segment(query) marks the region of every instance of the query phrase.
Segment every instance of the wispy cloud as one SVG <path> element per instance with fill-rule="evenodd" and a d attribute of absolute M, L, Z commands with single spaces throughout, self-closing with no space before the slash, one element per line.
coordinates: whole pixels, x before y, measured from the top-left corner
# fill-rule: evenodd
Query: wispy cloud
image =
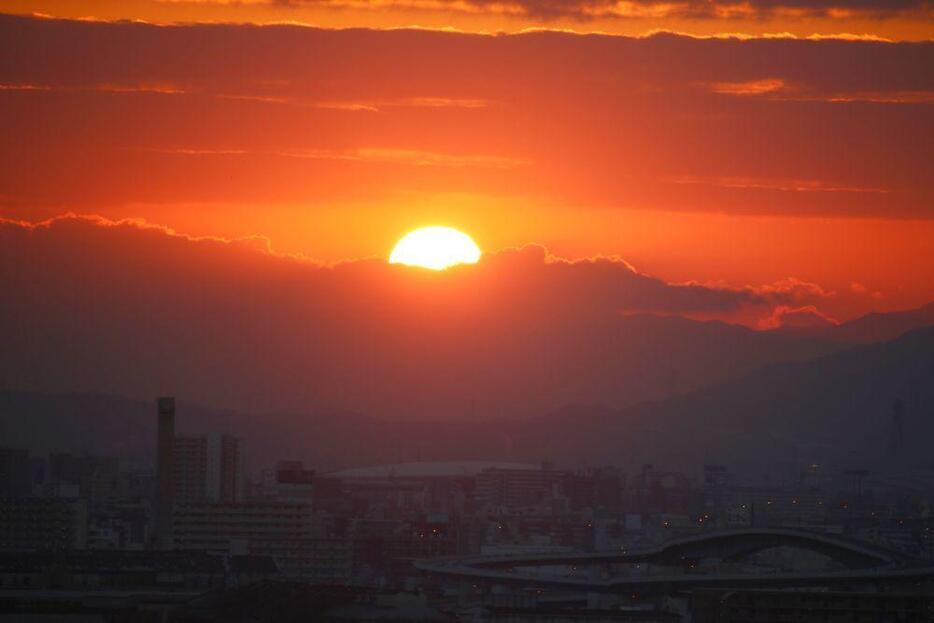
<path fill-rule="evenodd" d="M 178 85 L 170 83 L 149 83 L 127 84 L 115 84 L 103 83 L 87 89 L 101 92 L 116 93 L 143 93 L 170 94 L 174 95 L 190 93 L 190 91 Z"/>
<path fill-rule="evenodd" d="M 366 100 L 321 100 L 288 94 L 215 92 L 166 82 L 164 83 L 104 83 L 78 86 L 34 83 L 12 83 L 0 84 L 0 91 L 19 91 L 96 92 L 118 94 L 198 95 L 228 100 L 237 100 L 310 107 L 324 109 L 355 111 L 378 112 L 395 108 L 434 108 L 481 109 L 491 107 L 497 103 L 491 100 L 479 98 L 464 98 L 440 96 L 419 96 Z"/>
<path fill-rule="evenodd" d="M 760 95 L 772 93 L 786 89 L 786 84 L 784 80 L 779 78 L 766 78 L 764 79 L 736 82 L 716 82 L 708 85 L 709 90 L 715 93 L 731 95 Z"/>
<path fill-rule="evenodd" d="M 822 180 L 800 179 L 774 179 L 766 178 L 732 177 L 682 176 L 668 180 L 670 183 L 713 186 L 725 188 L 780 191 L 787 192 L 816 192 L 879 193 L 889 193 L 888 189 L 871 187 L 845 185 Z"/>
<path fill-rule="evenodd" d="M 334 160 L 346 160 L 362 162 L 378 162 L 419 166 L 511 168 L 527 164 L 525 160 L 498 156 L 470 154 L 452 154 L 415 150 L 380 148 L 362 148 L 347 151 L 311 150 L 285 151 L 278 154 L 287 157 Z"/>
<path fill-rule="evenodd" d="M 873 103 L 896 104 L 929 104 L 934 103 L 934 91 L 898 91 L 884 92 L 879 91 L 875 92 L 864 92 L 844 93 L 819 97 L 809 97 L 797 98 L 803 101 L 823 101 L 833 103 Z"/>
<path fill-rule="evenodd" d="M 0 84 L 0 91 L 49 91 L 53 89 L 50 86 L 37 84 L 25 83 L 20 83 L 16 84 Z"/>
<path fill-rule="evenodd" d="M 799 304 L 835 296 L 837 292 L 825 288 L 819 284 L 792 277 L 787 277 L 771 283 L 757 286 L 749 286 L 748 289 L 763 299 L 778 302 Z"/>
<path fill-rule="evenodd" d="M 352 162 L 398 164 L 425 167 L 446 167 L 453 168 L 474 167 L 500 169 L 512 168 L 529 164 L 529 161 L 523 159 L 481 154 L 452 154 L 418 150 L 372 147 L 343 150 L 316 149 L 268 150 L 255 150 L 220 148 L 195 148 L 185 147 L 151 148 L 129 148 L 155 153 L 172 154 L 184 156 L 242 156 L 251 155 L 316 160 L 327 160 Z"/>
<path fill-rule="evenodd" d="M 313 102 L 313 105 L 319 108 L 343 110 L 377 112 L 392 108 L 450 108 L 479 109 L 491 107 L 495 103 L 487 99 L 471 98 L 424 97 L 410 97 L 404 98 L 377 100 L 338 100 Z"/>
<path fill-rule="evenodd" d="M 60 92 L 95 92 L 119 94 L 147 93 L 154 94 L 167 94 L 172 95 L 189 94 L 193 91 L 171 83 L 104 83 L 89 85 L 73 85 L 30 83 L 7 83 L 0 85 L 0 91 L 21 91 Z"/>
<path fill-rule="evenodd" d="M 792 83 L 783 78 L 771 77 L 744 81 L 705 82 L 698 85 L 713 93 L 734 96 L 760 97 L 777 101 L 796 102 L 861 103 L 906 104 L 928 104 L 934 102 L 934 91 L 926 90 L 858 91 L 832 91 L 822 90 L 812 86 Z"/>
<path fill-rule="evenodd" d="M 477 14 L 515 15 L 549 17 L 604 18 L 608 17 L 661 19 L 666 18 L 701 19 L 745 19 L 775 16 L 787 19 L 801 19 L 816 17 L 843 20 L 861 17 L 885 17 L 907 12 L 929 12 L 931 8 L 929 0 L 514 0 L 505 2 L 500 0 L 221 0 L 155 0 L 165 4 L 208 4 L 228 6 L 245 5 L 270 5 L 380 11 L 399 9 L 441 11 Z"/>

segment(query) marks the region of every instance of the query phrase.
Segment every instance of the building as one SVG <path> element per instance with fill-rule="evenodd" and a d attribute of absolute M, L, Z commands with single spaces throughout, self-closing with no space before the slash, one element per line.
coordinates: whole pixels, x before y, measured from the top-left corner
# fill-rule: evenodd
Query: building
<path fill-rule="evenodd" d="M 174 530 L 175 506 L 205 503 L 234 504 L 244 500 L 244 466 L 242 442 L 238 438 L 226 435 L 178 436 L 175 432 L 175 400 L 171 397 L 157 398 L 158 418 L 157 457 L 157 491 L 155 507 L 155 541 L 158 547 L 171 548 L 175 543 Z"/>
<path fill-rule="evenodd" d="M 68 453 L 52 453 L 49 457 L 48 481 L 54 486 L 73 485 L 78 487 L 79 495 L 89 500 L 92 505 L 112 501 L 119 497 L 119 460 L 115 457 L 85 455 L 81 456 Z"/>
<path fill-rule="evenodd" d="M 0 507 L 0 551 L 80 550 L 86 548 L 88 528 L 88 512 L 86 500 L 78 498 L 52 498 L 31 497 L 4 500 Z"/>
<path fill-rule="evenodd" d="M 176 549 L 201 550 L 224 554 L 233 553 L 248 553 L 250 543 L 263 540 L 296 541 L 313 536 L 314 518 L 310 505 L 268 501 L 256 501 L 239 504 L 197 503 L 176 505 L 173 522 L 175 528 L 174 545 Z"/>
<path fill-rule="evenodd" d="M 556 485 L 564 474 L 550 469 L 523 469 L 489 468 L 483 470 L 477 475 L 475 494 L 477 503 L 481 506 L 504 507 L 512 509 L 541 505 L 552 497 Z"/>
<path fill-rule="evenodd" d="M 633 488 L 629 492 L 629 508 L 642 514 L 658 514 L 663 513 L 681 515 L 693 515 L 704 509 L 704 490 L 693 488 L 687 475 L 680 472 L 656 470 L 653 464 L 645 464 L 635 480 Z"/>
<path fill-rule="evenodd" d="M 315 470 L 306 469 L 301 461 L 281 461 L 276 465 L 273 495 L 278 501 L 311 502 L 315 481 Z"/>
<path fill-rule="evenodd" d="M 172 477 L 174 485 L 173 500 L 175 504 L 185 504 L 205 502 L 236 503 L 244 499 L 244 473 L 241 439 L 226 435 L 211 434 L 202 436 L 176 436 L 173 445 L 173 472 Z"/>
<path fill-rule="evenodd" d="M 175 400 L 171 397 L 162 397 L 157 399 L 157 409 L 158 415 L 156 465 L 157 491 L 155 506 L 154 538 L 157 547 L 168 547 L 172 540 L 172 516 L 174 492 L 175 491 L 174 476 L 173 448 L 175 436 Z"/>
<path fill-rule="evenodd" d="M 13 448 L 5 447 L 0 449 L 0 499 L 25 497 L 31 494 L 31 473 L 29 451 L 23 448 Z"/>
<path fill-rule="evenodd" d="M 410 571 L 412 560 L 455 555 L 458 550 L 458 526 L 442 518 L 420 520 L 374 519 L 361 518 L 353 521 L 354 567 L 372 573 L 379 573 L 388 578 L 400 579 Z"/>
<path fill-rule="evenodd" d="M 728 468 L 722 465 L 712 464 L 704 464 L 703 470 L 704 507 L 707 511 L 714 512 L 723 507 L 725 502 L 729 481 Z"/>
<path fill-rule="evenodd" d="M 177 504 L 173 518 L 174 534 L 174 548 L 178 550 L 194 550 L 227 555 L 253 555 L 270 556 L 275 559 L 283 575 L 306 581 L 321 582 L 339 582 L 348 580 L 352 571 L 353 551 L 350 540 L 336 539 L 327 537 L 308 504 L 271 501 L 255 501 L 247 503 L 231 504 L 221 503 Z"/>
<path fill-rule="evenodd" d="M 269 556 L 276 560 L 283 575 L 307 582 L 323 584 L 336 584 L 345 583 L 350 580 L 353 570 L 353 543 L 350 539 L 327 538 L 310 538 L 294 542 L 259 542 L 252 551 Z"/>
<path fill-rule="evenodd" d="M 54 615 L 56 602 L 40 600 L 38 590 L 28 598 L 29 603 L 20 605 L 14 612 L 28 612 L 31 606 L 43 609 L 31 616 L 22 614 L 22 620 L 156 621 L 162 618 L 153 616 L 127 616 L 127 610 L 135 603 L 142 602 L 151 608 L 161 598 L 173 594 L 183 599 L 190 598 L 209 589 L 224 587 L 227 573 L 224 558 L 197 552 L 163 552 L 73 551 L 44 552 L 0 553 L 0 589 L 44 589 L 86 592 L 95 591 L 96 597 L 92 599 L 76 599 L 64 604 L 64 614 Z M 111 599 L 119 601 L 114 607 L 121 610 L 118 616 L 104 618 L 101 614 Z M 74 615 L 82 607 L 94 608 L 100 619 Z M 18 618 L 16 614 L 6 615 L 7 610 L 0 619 Z M 8 608 L 13 598 L 9 596 L 3 605 Z M 140 600 L 138 595 L 147 593 L 148 597 Z M 127 599 L 130 593 L 137 599 Z"/>
<path fill-rule="evenodd" d="M 733 512 L 745 516 L 748 520 L 747 525 L 754 527 L 808 526 L 817 527 L 824 525 L 827 521 L 829 505 L 826 499 L 826 494 L 820 491 L 793 491 L 777 489 L 747 488 L 737 488 L 731 493 Z"/>
<path fill-rule="evenodd" d="M 603 467 L 605 468 L 591 468 L 573 473 L 566 474 L 562 479 L 560 485 L 561 493 L 567 498 L 570 511 L 576 511 L 587 508 L 594 509 L 602 508 L 611 511 L 617 512 L 621 509 L 623 491 L 625 487 L 625 476 L 616 468 Z"/>

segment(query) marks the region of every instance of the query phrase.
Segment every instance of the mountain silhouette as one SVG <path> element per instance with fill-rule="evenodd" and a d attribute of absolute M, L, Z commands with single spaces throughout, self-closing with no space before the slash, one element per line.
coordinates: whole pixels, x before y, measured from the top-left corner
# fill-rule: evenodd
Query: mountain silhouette
<path fill-rule="evenodd" d="M 283 458 L 300 458 L 324 470 L 361 465 L 423 460 L 462 459 L 554 460 L 560 465 L 653 463 L 687 467 L 709 461 L 748 466 L 796 462 L 830 462 L 841 465 L 886 465 L 894 459 L 915 464 L 931 463 L 928 440 L 934 435 L 934 327 L 917 329 L 889 342 L 857 346 L 806 361 L 768 365 L 741 378 L 665 400 L 645 402 L 618 411 L 597 404 L 569 406 L 539 417 L 508 420 L 388 421 L 351 413 L 316 415 L 289 413 L 250 414 L 179 403 L 178 430 L 196 433 L 214 431 L 244 436 L 251 467 L 258 468 Z M 31 446 L 37 453 L 60 450 L 152 458 L 155 441 L 155 410 L 153 402 L 101 395 L 0 392 L 0 435 L 7 445 Z M 895 400 L 903 401 L 904 436 L 893 458 L 891 410 Z"/>

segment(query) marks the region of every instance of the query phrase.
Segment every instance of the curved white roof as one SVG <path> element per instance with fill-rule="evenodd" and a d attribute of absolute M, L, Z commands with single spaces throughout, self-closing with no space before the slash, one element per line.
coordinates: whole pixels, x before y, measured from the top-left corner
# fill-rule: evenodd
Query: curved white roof
<path fill-rule="evenodd" d="M 472 460 L 468 461 L 410 462 L 349 469 L 329 473 L 328 476 L 345 479 L 384 478 L 445 477 L 472 476 L 477 474 L 482 470 L 490 468 L 528 470 L 535 470 L 541 468 L 534 464 Z"/>

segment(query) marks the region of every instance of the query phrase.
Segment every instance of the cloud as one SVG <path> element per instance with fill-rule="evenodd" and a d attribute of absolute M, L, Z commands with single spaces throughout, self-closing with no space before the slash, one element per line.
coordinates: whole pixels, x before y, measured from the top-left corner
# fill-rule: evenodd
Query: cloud
<path fill-rule="evenodd" d="M 710 90 L 716 93 L 734 95 L 761 95 L 786 89 L 785 81 L 779 78 L 766 78 L 764 79 L 736 82 L 721 82 L 710 85 Z"/>
<path fill-rule="evenodd" d="M 829 94 L 822 96 L 800 97 L 798 101 L 822 101 L 832 103 L 865 103 L 888 104 L 929 104 L 934 103 L 934 90 L 922 90 L 918 91 L 867 92 L 860 92 L 833 94 Z"/>
<path fill-rule="evenodd" d="M 81 86 L 48 84 L 14 83 L 0 84 L 0 91 L 42 91 L 71 92 L 85 91 L 120 94 L 125 93 L 130 94 L 135 93 L 173 95 L 187 94 L 192 93 L 181 86 L 168 83 L 158 84 L 117 84 L 105 83 Z"/>
<path fill-rule="evenodd" d="M 665 18 L 716 19 L 761 18 L 777 15 L 787 18 L 822 17 L 843 19 L 862 14 L 875 17 L 891 16 L 910 11 L 931 11 L 931 3 L 927 0 L 678 0 L 515 0 L 508 2 L 497 0 L 387 0 L 383 2 L 365 3 L 355 0 L 269 0 L 269 2 L 285 6 L 319 6 L 333 8 L 367 8 L 375 10 L 398 8 L 428 9 L 470 13 L 483 12 L 498 14 L 519 14 L 544 18 L 571 16 L 583 19 L 601 17 L 667 19 Z"/>
<path fill-rule="evenodd" d="M 763 78 L 736 82 L 715 82 L 701 85 L 712 93 L 735 96 L 752 96 L 765 98 L 774 101 L 803 102 L 848 103 L 904 104 L 928 104 L 934 102 L 934 90 L 892 91 L 858 91 L 824 92 L 820 89 L 803 85 L 791 84 L 780 78 Z"/>
<path fill-rule="evenodd" d="M 386 29 L 414 28 L 489 34 L 538 30 L 639 35 L 660 31 L 688 33 L 700 37 L 774 37 L 930 40 L 931 1 L 927 0 L 907 0 L 903 2 L 844 0 L 537 0 L 201 0 L 151 0 L 101 4 L 95 0 L 28 0 L 36 15 L 77 18 L 93 15 L 86 23 L 122 20 L 164 25 L 195 22 L 210 23 L 318 25 L 335 28 L 376 27 Z"/>
<path fill-rule="evenodd" d="M 682 184 L 718 186 L 722 188 L 756 190 L 775 190 L 785 192 L 871 193 L 888 193 L 887 189 L 856 186 L 847 186 L 823 180 L 751 178 L 735 177 L 717 177 L 707 178 L 695 176 L 686 176 L 679 178 L 673 179 L 671 183 Z"/>
<path fill-rule="evenodd" d="M 358 162 L 377 162 L 418 166 L 511 168 L 528 163 L 522 159 L 476 154 L 449 154 L 414 150 L 368 147 L 348 151 L 300 150 L 281 152 L 274 155 L 303 159 L 344 160 Z"/>
<path fill-rule="evenodd" d="M 473 98 L 429 97 L 416 97 L 400 98 L 392 100 L 356 100 L 316 102 L 314 105 L 320 108 L 342 110 L 376 112 L 394 108 L 455 108 L 474 109 L 487 108 L 495 103 L 488 100 Z"/>
<path fill-rule="evenodd" d="M 53 89 L 46 85 L 40 85 L 24 83 L 18 84 L 0 84 L 0 91 L 48 91 Z"/>
<path fill-rule="evenodd" d="M 882 299 L 884 296 L 882 292 L 877 290 L 872 290 L 862 283 L 854 281 L 850 285 L 850 293 L 857 296 L 869 296 L 874 299 Z"/>
<path fill-rule="evenodd" d="M 787 306 L 777 306 L 768 317 L 763 318 L 759 323 L 759 328 L 766 330 L 784 328 L 800 329 L 825 327 L 838 325 L 840 322 L 822 312 L 812 305 L 795 308 Z"/>
<path fill-rule="evenodd" d="M 233 148 L 214 148 L 173 147 L 175 148 L 134 148 L 149 152 L 185 156 L 242 156 L 255 155 L 308 160 L 325 160 L 368 163 L 380 163 L 397 164 L 421 167 L 479 167 L 499 169 L 506 169 L 524 165 L 529 163 L 520 159 L 478 154 L 450 154 L 412 150 L 371 147 L 340 151 L 336 150 L 304 149 L 257 151 Z"/>
<path fill-rule="evenodd" d="M 602 257 L 573 261 L 555 258 L 539 245 L 487 254 L 477 265 L 436 273 L 370 259 L 323 265 L 306 258 L 276 254 L 263 237 L 238 240 L 187 236 L 144 221 L 70 215 L 35 224 L 0 219 L 0 288 L 11 294 L 0 309 L 1 369 L 7 386 L 43 390 L 75 389 L 145 396 L 171 391 L 192 400 L 244 409 L 316 410 L 353 409 L 377 415 L 442 418 L 466 415 L 478 408 L 488 415 L 540 413 L 571 402 L 625 403 L 658 396 L 673 366 L 691 386 L 716 379 L 780 351 L 758 347 L 745 351 L 736 344 L 755 338 L 744 328 L 633 316 L 626 312 L 651 311 L 667 314 L 728 315 L 745 308 L 763 308 L 788 297 L 781 293 L 762 295 L 750 290 L 672 284 L 639 272 L 620 258 Z M 719 356 L 721 331 L 732 355 Z"/>
<path fill-rule="evenodd" d="M 473 109 L 486 108 L 496 103 L 490 101 L 476 98 L 464 98 L 424 96 L 379 100 L 346 100 L 320 101 L 313 98 L 284 95 L 271 95 L 260 92 L 213 92 L 171 83 L 103 83 L 78 86 L 68 85 L 19 83 L 0 84 L 0 91 L 92 92 L 124 94 L 186 95 L 215 97 L 221 99 L 249 101 L 349 111 L 379 112 L 395 108 L 454 108 Z"/>
<path fill-rule="evenodd" d="M 770 284 L 750 288 L 756 295 L 764 299 L 779 303 L 801 304 L 807 302 L 835 296 L 835 292 L 826 290 L 818 284 L 791 277 L 787 277 Z"/>
<path fill-rule="evenodd" d="M 777 215 L 929 218 L 932 214 L 925 134 L 933 85 L 926 69 L 934 60 L 934 44 L 792 39 L 702 39 L 662 33 L 649 37 L 589 36 L 552 32 L 489 36 L 418 30 L 328 30 L 309 27 L 200 24 L 158 26 L 136 23 L 81 22 L 0 16 L 4 54 L 0 61 L 0 165 L 0 186 L 11 203 L 84 211 L 110 206 L 200 203 L 262 205 L 273 211 L 291 205 L 347 207 L 365 191 L 374 203 L 401 195 L 479 194 L 514 204 Z M 237 157 L 180 159 L 181 149 L 192 156 L 216 154 Z M 231 64 L 232 51 L 245 62 Z"/>

